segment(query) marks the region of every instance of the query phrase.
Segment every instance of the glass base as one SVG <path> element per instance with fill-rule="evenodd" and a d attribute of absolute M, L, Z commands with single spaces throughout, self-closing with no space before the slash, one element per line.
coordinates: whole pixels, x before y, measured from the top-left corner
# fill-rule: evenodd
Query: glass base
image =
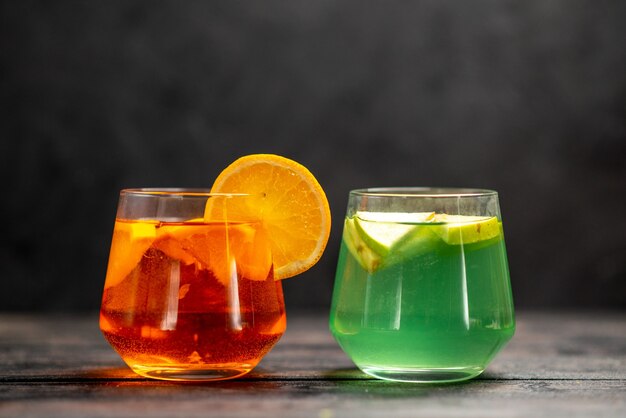
<path fill-rule="evenodd" d="M 254 366 L 246 364 L 242 365 L 208 365 L 191 365 L 187 366 L 181 365 L 177 366 L 155 365 L 135 365 L 131 367 L 134 372 L 147 378 L 172 381 L 184 381 L 191 382 L 214 381 L 232 379 L 243 376 L 252 370 Z"/>
<path fill-rule="evenodd" d="M 385 380 L 401 382 L 426 383 L 447 383 L 464 381 L 475 377 L 481 374 L 485 368 L 475 366 L 471 367 L 432 368 L 385 368 L 378 366 L 358 366 L 362 371 L 373 377 Z"/>

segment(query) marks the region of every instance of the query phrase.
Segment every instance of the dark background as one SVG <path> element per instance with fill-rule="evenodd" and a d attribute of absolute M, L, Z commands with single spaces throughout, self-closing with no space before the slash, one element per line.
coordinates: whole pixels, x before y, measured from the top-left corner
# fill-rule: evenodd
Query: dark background
<path fill-rule="evenodd" d="M 368 186 L 465 186 L 497 189 L 500 193 L 516 308 L 626 308 L 626 2 L 618 0 L 383 1 L 294 0 L 284 1 L 124 1 L 2 1 L 0 44 L 1 106 L 2 241 L 0 255 L 0 310 L 95 310 L 99 306 L 119 188 L 150 186 L 209 186 L 222 168 L 241 155 L 260 152 L 277 153 L 300 161 L 316 175 L 328 194 L 334 219 L 330 242 L 321 262 L 307 273 L 284 282 L 288 310 L 328 310 L 348 190 Z"/>

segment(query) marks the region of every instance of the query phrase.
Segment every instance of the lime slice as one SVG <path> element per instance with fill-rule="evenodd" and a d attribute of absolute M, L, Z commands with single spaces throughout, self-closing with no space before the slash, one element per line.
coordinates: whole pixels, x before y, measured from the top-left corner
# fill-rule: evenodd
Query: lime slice
<path fill-rule="evenodd" d="M 465 216 L 461 215 L 436 214 L 433 219 L 433 223 L 442 223 L 438 228 L 434 228 L 434 232 L 445 242 L 450 245 L 470 244 L 494 238 L 500 234 L 500 223 L 496 217 Z"/>
<path fill-rule="evenodd" d="M 452 245 L 470 244 L 495 238 L 501 233 L 500 223 L 496 217 L 489 217 L 437 214 L 433 212 L 414 213 L 366 212 L 357 212 L 355 216 L 345 219 L 343 239 L 349 250 L 364 269 L 371 273 L 382 268 L 391 266 L 409 258 L 432 251 L 436 251 L 436 247 L 443 244 Z"/>
<path fill-rule="evenodd" d="M 416 229 L 418 224 L 426 222 L 433 216 L 434 212 L 419 213 L 365 212 L 361 211 L 351 218 L 346 219 L 344 227 L 344 240 L 347 246 L 362 267 L 371 273 L 380 268 L 384 260 L 394 249 L 397 244 L 405 241 L 405 237 L 411 236 Z M 400 257 L 392 257 L 391 260 L 400 259 Z M 385 265 L 390 264 L 385 261 Z"/>
<path fill-rule="evenodd" d="M 415 227 L 413 225 L 403 224 L 397 224 L 386 222 L 374 222 L 364 221 L 354 218 L 354 226 L 360 237 L 368 247 L 381 256 L 387 255 L 393 244 Z"/>
<path fill-rule="evenodd" d="M 369 247 L 362 238 L 355 225 L 356 221 L 355 218 L 346 218 L 345 220 L 343 232 L 343 240 L 350 252 L 359 263 L 364 270 L 371 272 L 376 270 L 380 264 L 382 256 Z"/>
<path fill-rule="evenodd" d="M 380 212 L 357 212 L 354 222 L 356 228 L 363 241 L 375 252 L 382 256 L 386 256 L 394 245 L 411 231 L 415 229 L 417 224 L 426 222 L 434 216 L 434 212 L 420 213 L 402 213 Z"/>

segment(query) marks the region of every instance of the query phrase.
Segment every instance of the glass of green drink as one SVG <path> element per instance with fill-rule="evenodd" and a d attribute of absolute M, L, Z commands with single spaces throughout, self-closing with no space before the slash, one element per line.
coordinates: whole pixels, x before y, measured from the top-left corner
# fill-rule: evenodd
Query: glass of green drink
<path fill-rule="evenodd" d="M 350 191 L 334 288 L 329 327 L 340 346 L 359 368 L 369 375 L 386 380 L 429 383 L 462 381 L 477 376 L 513 336 L 515 329 L 514 310 L 497 192 L 491 190 L 426 188 L 380 188 Z"/>

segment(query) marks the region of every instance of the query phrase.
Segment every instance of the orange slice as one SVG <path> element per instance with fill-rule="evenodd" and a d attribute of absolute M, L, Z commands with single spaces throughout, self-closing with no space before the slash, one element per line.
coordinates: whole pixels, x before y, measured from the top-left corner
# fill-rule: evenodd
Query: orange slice
<path fill-rule="evenodd" d="M 263 232 L 251 224 L 238 224 L 208 223 L 203 225 L 197 224 L 178 226 L 165 226 L 160 229 L 158 238 L 153 245 L 171 258 L 179 260 L 185 264 L 197 263 L 199 268 L 206 268 L 212 271 L 219 282 L 227 286 L 239 276 L 252 280 L 262 281 L 268 278 L 272 266 L 271 253 Z"/>
<path fill-rule="evenodd" d="M 105 284 L 105 288 L 114 286 L 122 281 L 127 275 L 131 273 L 141 260 L 144 254 L 151 245 L 156 236 L 156 223 L 117 221 L 115 223 L 106 277 Z"/>
<path fill-rule="evenodd" d="M 300 164 L 287 158 L 271 154 L 255 154 L 239 158 L 220 173 L 213 185 L 211 193 L 242 193 L 251 195 L 244 198 L 221 199 L 222 204 L 216 204 L 209 198 L 205 212 L 205 221 L 221 217 L 226 213 L 229 219 L 243 221 L 261 221 L 270 243 L 274 265 L 275 279 L 282 279 L 294 276 L 311 268 L 320 258 L 326 246 L 330 234 L 331 222 L 330 208 L 325 193 L 311 172 Z"/>
<path fill-rule="evenodd" d="M 174 260 L 178 260 L 185 265 L 189 265 L 199 261 L 189 252 L 187 247 L 184 242 L 195 235 L 202 235 L 207 232 L 205 227 L 199 226 L 195 224 L 185 226 L 179 225 L 165 225 L 160 227 L 157 232 L 157 237 L 154 242 L 153 247 L 159 250 Z"/>

